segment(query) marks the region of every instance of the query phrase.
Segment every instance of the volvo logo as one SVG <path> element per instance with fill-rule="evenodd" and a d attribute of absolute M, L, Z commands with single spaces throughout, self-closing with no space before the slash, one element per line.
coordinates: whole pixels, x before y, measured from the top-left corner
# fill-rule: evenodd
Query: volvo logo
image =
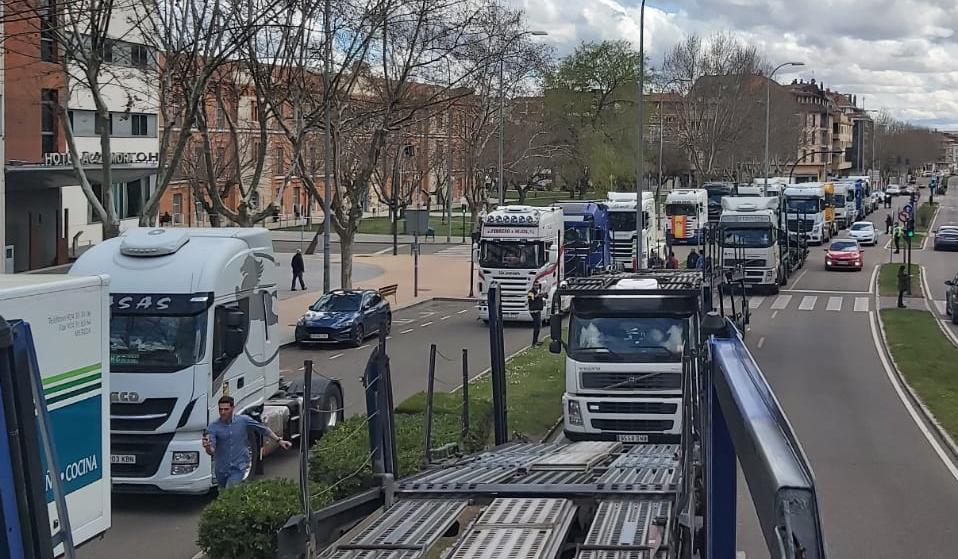
<path fill-rule="evenodd" d="M 140 395 L 136 392 L 132 392 L 122 391 L 120 392 L 111 392 L 110 397 L 112 403 L 140 403 Z"/>

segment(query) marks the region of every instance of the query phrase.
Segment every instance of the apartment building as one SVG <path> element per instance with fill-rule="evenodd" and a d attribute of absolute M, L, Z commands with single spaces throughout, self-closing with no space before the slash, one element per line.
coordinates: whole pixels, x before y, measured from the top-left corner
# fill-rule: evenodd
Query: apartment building
<path fill-rule="evenodd" d="M 800 139 L 798 159 L 793 172 L 794 182 L 824 181 L 829 175 L 834 167 L 842 165 L 837 159 L 840 155 L 833 153 L 833 136 L 836 126 L 842 131 L 841 114 L 832 98 L 814 78 L 809 81 L 796 80 L 787 88 L 795 96 L 801 115 L 802 130 Z"/>
<path fill-rule="evenodd" d="M 56 25 L 57 11 L 54 0 L 45 0 L 35 17 L 23 17 L 5 22 L 6 54 L 3 66 L 6 80 L 18 86 L 6 92 L 3 110 L 5 129 L 4 177 L 6 182 L 5 221 L 6 246 L 16 272 L 67 263 L 71 254 L 103 239 L 100 221 L 80 187 L 66 145 L 66 130 L 62 123 L 60 110 L 66 110 L 82 165 L 95 193 L 112 188 L 115 209 L 120 219 L 121 230 L 136 224 L 141 209 L 153 190 L 159 150 L 157 131 L 158 96 L 154 90 L 157 58 L 130 23 L 133 14 L 116 7 L 110 27 L 111 40 L 104 48 L 103 58 L 110 77 L 100 91 L 110 110 L 107 120 L 97 119 L 92 93 L 68 78 L 61 61 L 71 53 L 63 52 L 50 29 Z M 112 184 L 103 186 L 100 131 L 107 127 L 111 138 Z"/>

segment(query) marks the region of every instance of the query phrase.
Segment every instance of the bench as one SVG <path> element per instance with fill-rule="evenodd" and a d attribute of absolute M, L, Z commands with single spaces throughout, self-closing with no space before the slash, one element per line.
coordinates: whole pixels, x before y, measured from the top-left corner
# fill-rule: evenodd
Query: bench
<path fill-rule="evenodd" d="M 378 290 L 380 295 L 384 297 L 391 297 L 395 300 L 393 301 L 398 303 L 397 296 L 398 288 L 398 284 L 393 284 L 382 287 Z"/>
<path fill-rule="evenodd" d="M 431 236 L 434 243 L 435 241 L 435 231 L 433 227 L 427 227 L 425 234 L 425 239 L 428 240 Z"/>

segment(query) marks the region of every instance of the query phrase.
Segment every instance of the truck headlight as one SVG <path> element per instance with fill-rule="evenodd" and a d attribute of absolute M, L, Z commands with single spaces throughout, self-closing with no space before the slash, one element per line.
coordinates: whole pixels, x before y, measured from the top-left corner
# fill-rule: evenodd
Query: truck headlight
<path fill-rule="evenodd" d="M 577 400 L 568 400 L 568 419 L 570 424 L 573 425 L 582 426 L 583 422 L 580 405 Z"/>
<path fill-rule="evenodd" d="M 199 451 L 177 451 L 173 453 L 171 471 L 171 475 L 181 475 L 191 473 L 197 469 L 199 462 Z"/>

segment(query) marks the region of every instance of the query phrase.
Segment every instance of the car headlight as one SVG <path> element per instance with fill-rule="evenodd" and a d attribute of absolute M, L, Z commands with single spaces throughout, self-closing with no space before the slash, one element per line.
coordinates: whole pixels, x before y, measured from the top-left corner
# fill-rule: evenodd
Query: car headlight
<path fill-rule="evenodd" d="M 296 324 L 297 326 L 301 326 L 305 325 L 305 317 L 301 317 L 297 322 Z"/>
<path fill-rule="evenodd" d="M 583 420 L 582 418 L 580 405 L 577 400 L 569 400 L 567 408 L 568 408 L 568 419 L 570 424 L 579 426 L 583 425 Z"/>

